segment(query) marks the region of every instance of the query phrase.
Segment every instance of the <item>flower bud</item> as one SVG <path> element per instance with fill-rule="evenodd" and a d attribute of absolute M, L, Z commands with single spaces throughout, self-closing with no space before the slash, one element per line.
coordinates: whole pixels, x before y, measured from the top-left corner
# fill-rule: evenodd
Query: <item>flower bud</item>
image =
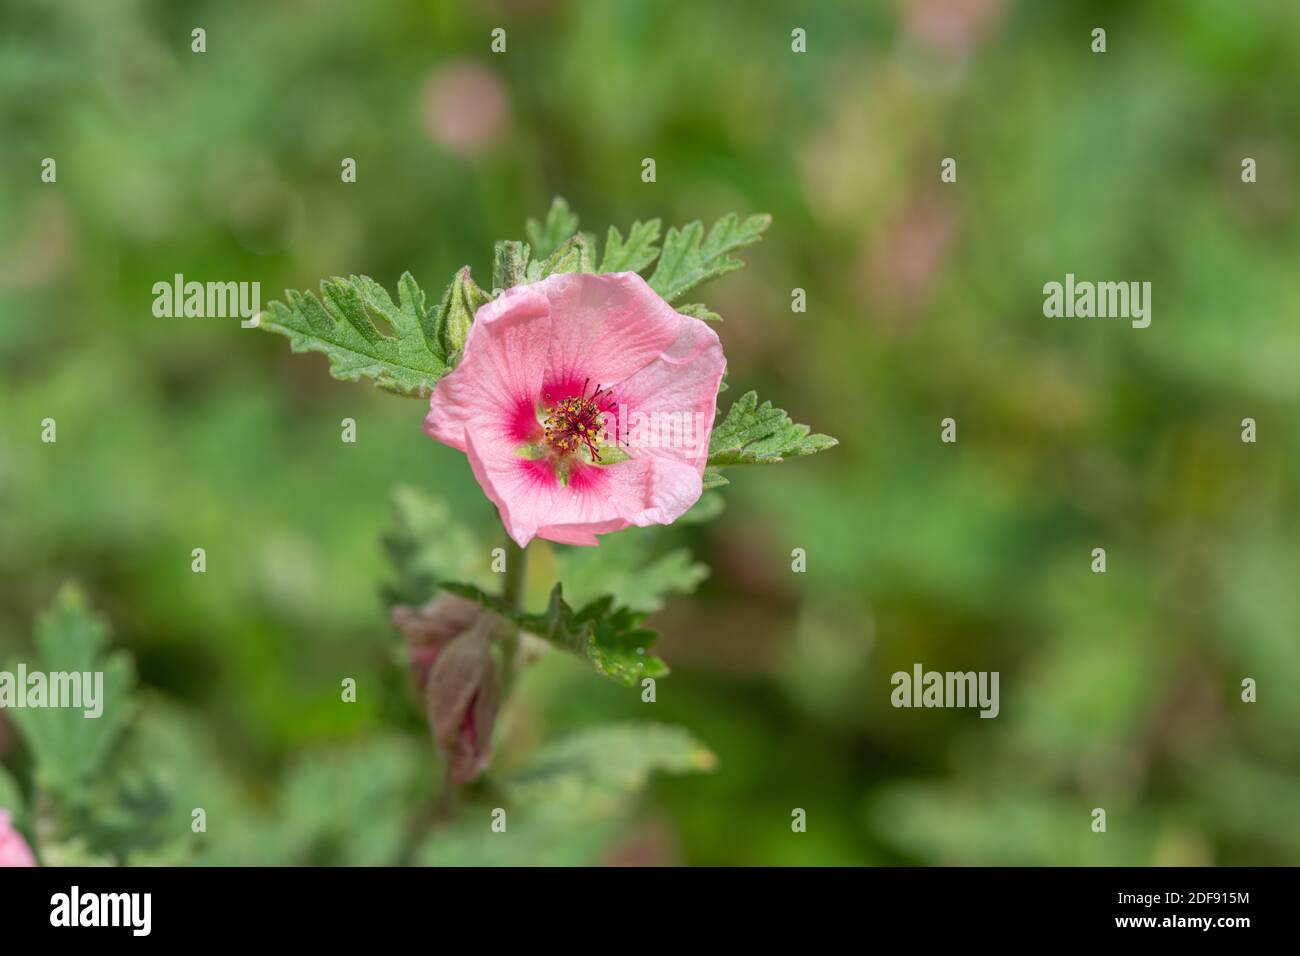
<path fill-rule="evenodd" d="M 478 623 L 448 645 L 430 670 L 426 693 L 427 712 L 436 743 L 447 764 L 449 778 L 453 783 L 462 784 L 473 780 L 490 764 L 493 729 L 499 702 L 499 688 L 496 664 L 489 637 L 495 625 L 494 616 L 485 613 Z"/>
<path fill-rule="evenodd" d="M 443 648 L 455 638 L 472 627 L 485 612 L 480 604 L 447 592 L 440 592 L 435 599 L 418 608 L 407 605 L 395 605 L 391 612 L 392 625 L 406 638 L 410 665 L 417 688 L 423 695 L 427 684 L 429 672 Z"/>
<path fill-rule="evenodd" d="M 444 594 L 419 609 L 406 606 L 393 607 L 393 624 L 407 637 L 413 674 L 424 697 L 431 731 L 452 783 L 463 784 L 474 780 L 490 764 L 493 728 L 499 703 L 499 681 L 491 637 L 500 619 L 477 604 L 451 594 Z"/>
<path fill-rule="evenodd" d="M 442 346 L 449 360 L 457 359 L 463 349 L 478 308 L 490 301 L 491 296 L 479 287 L 470 276 L 470 270 L 467 266 L 459 270 L 446 292 L 440 305 Z"/>

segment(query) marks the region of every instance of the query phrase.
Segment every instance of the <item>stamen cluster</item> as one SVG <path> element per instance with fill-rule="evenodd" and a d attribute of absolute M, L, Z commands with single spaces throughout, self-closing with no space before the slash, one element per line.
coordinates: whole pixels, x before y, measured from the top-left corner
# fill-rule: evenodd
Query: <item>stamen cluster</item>
<path fill-rule="evenodd" d="M 593 462 L 600 462 L 599 447 L 606 437 L 605 422 L 600 401 L 609 394 L 608 390 L 602 391 L 598 386 L 590 396 L 586 395 L 589 380 L 584 383 L 582 393 L 561 400 L 550 406 L 548 415 L 544 422 L 545 441 L 560 455 L 572 455 L 585 447 Z"/>

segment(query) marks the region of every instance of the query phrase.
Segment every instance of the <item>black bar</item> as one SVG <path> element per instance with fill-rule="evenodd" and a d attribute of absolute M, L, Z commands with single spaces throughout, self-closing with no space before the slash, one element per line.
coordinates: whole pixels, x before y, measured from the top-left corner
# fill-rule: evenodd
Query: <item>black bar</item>
<path fill-rule="evenodd" d="M 1178 943 L 1200 939 L 1228 945 L 1259 929 L 1280 933 L 1287 924 L 1296 884 L 1295 869 L 940 869 L 622 869 L 541 871 L 537 869 L 35 869 L 0 871 L 0 914 L 6 943 L 64 938 L 138 940 L 225 942 L 291 940 L 299 944 L 371 943 L 395 933 L 425 935 L 430 946 L 448 946 L 464 933 L 497 942 L 502 928 L 547 935 L 578 932 L 593 942 L 705 923 L 741 938 L 779 928 L 852 933 L 857 940 L 919 932 L 928 944 L 936 940 L 1033 941 L 1102 937 Z M 126 910 L 120 898 L 108 902 L 120 912 L 118 927 L 52 926 L 61 893 L 71 905 L 71 887 L 76 886 L 83 914 L 101 910 L 100 894 L 149 894 L 149 935 L 134 935 L 143 924 L 143 910 Z"/>

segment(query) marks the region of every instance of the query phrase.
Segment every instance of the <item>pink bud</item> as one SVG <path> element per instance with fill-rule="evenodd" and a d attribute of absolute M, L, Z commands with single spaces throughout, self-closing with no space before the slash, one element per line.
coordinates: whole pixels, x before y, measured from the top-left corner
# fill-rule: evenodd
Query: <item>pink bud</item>
<path fill-rule="evenodd" d="M 499 686 L 491 639 L 499 619 L 476 603 L 446 593 L 418 609 L 405 606 L 393 607 L 393 623 L 408 639 L 414 676 L 425 697 L 427 713 L 434 740 L 446 763 L 450 781 L 459 785 L 473 781 L 490 764 L 492 734 L 499 702 Z"/>
<path fill-rule="evenodd" d="M 451 641 L 474 625 L 485 612 L 480 604 L 447 592 L 440 592 L 435 599 L 418 608 L 407 605 L 395 605 L 391 612 L 391 620 L 394 627 L 407 638 L 409 659 L 417 688 L 423 693 L 427 683 L 429 671 L 443 648 Z"/>
<path fill-rule="evenodd" d="M 0 809 L 0 868 L 7 867 L 33 867 L 37 866 L 36 860 L 26 842 L 20 833 L 12 827 L 10 814 L 6 811 Z"/>
<path fill-rule="evenodd" d="M 490 637 L 496 619 L 486 613 L 473 628 L 451 642 L 439 656 L 430 672 L 425 695 L 429 718 L 436 742 L 448 766 L 449 776 L 453 783 L 461 784 L 471 782 L 488 766 L 491 756 L 492 733 L 499 701 L 499 690 Z"/>

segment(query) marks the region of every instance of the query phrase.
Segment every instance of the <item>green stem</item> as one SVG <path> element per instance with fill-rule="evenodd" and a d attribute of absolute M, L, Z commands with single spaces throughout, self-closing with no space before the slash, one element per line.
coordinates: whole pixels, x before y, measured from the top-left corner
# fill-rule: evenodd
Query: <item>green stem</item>
<path fill-rule="evenodd" d="M 521 610 L 526 569 L 527 551 L 519 546 L 508 536 L 505 543 L 506 559 L 505 579 L 503 589 L 503 598 L 514 610 Z"/>
<path fill-rule="evenodd" d="M 507 536 L 505 541 L 506 563 L 502 595 L 505 602 L 514 610 L 522 610 L 526 574 L 527 552 Z M 502 698 L 509 694 L 515 677 L 519 643 L 519 628 L 513 624 L 507 624 L 502 634 L 503 653 Z"/>

